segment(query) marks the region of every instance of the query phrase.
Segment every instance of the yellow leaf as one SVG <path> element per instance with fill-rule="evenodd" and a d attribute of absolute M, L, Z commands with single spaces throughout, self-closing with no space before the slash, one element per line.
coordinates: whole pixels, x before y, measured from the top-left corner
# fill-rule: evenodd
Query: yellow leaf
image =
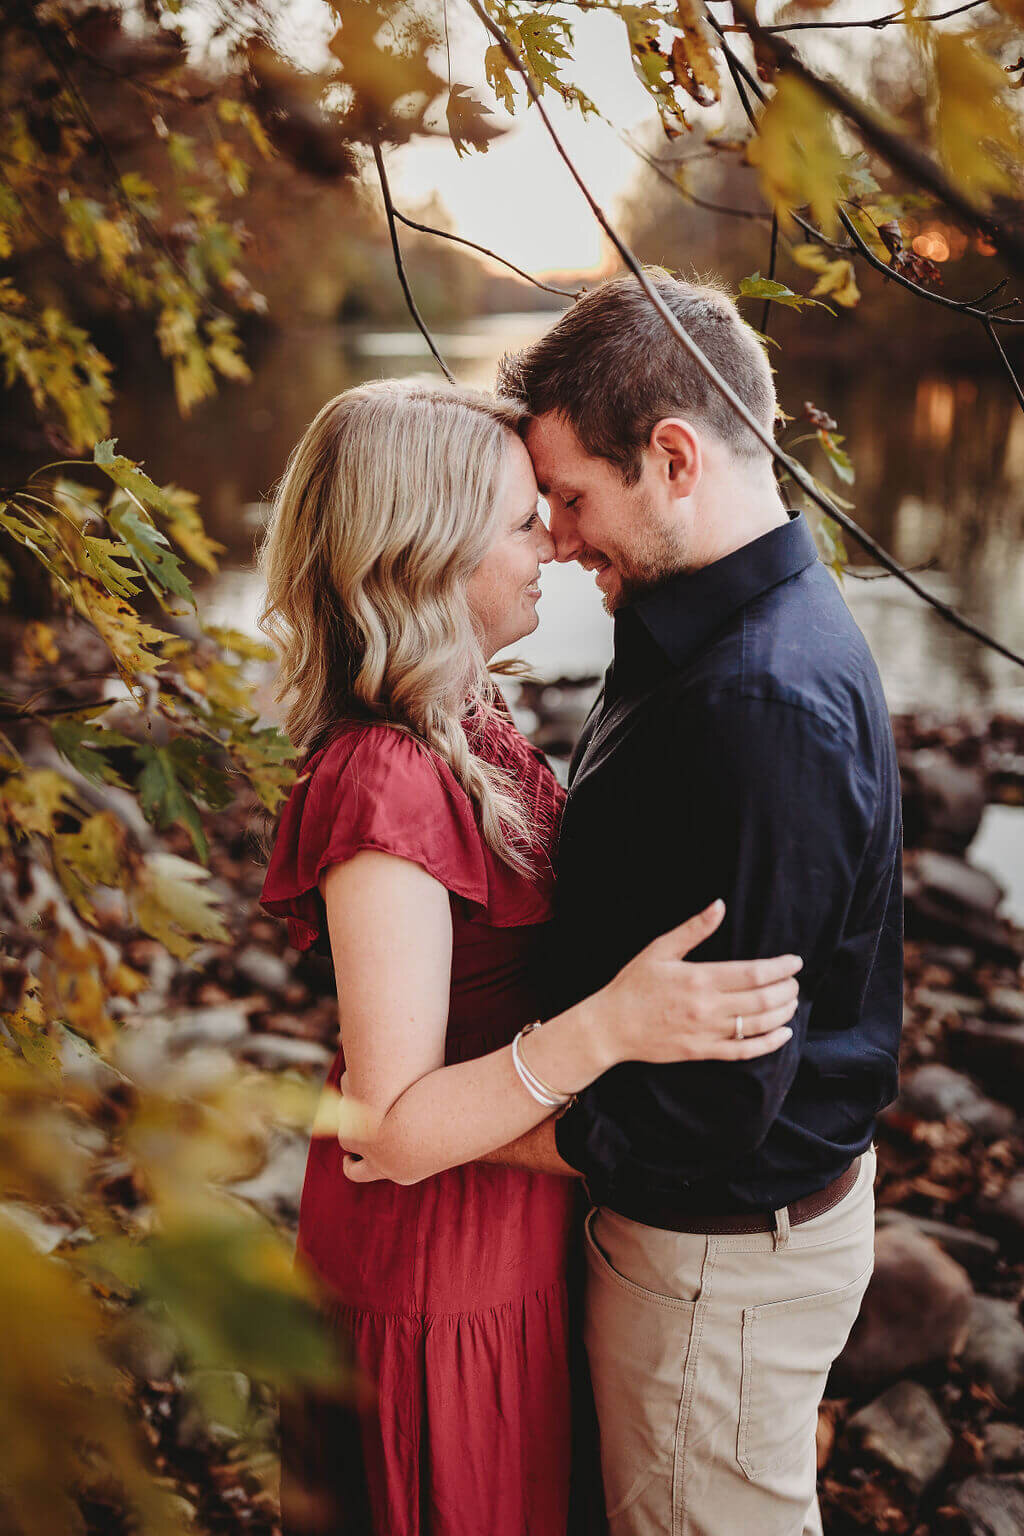
<path fill-rule="evenodd" d="M 203 939 L 230 942 L 231 936 L 216 908 L 217 896 L 202 884 L 209 878 L 208 872 L 200 866 L 167 853 L 157 853 L 146 858 L 136 881 L 129 889 L 129 900 L 138 924 L 145 932 L 158 939 L 176 957 L 186 959 Z"/>
<path fill-rule="evenodd" d="M 31 671 L 45 664 L 55 664 L 59 659 L 59 651 L 56 643 L 53 629 L 40 621 L 34 620 L 26 624 L 22 641 L 22 649 Z"/>
<path fill-rule="evenodd" d="M 126 680 L 138 672 L 154 672 L 164 664 L 162 658 L 152 653 L 147 647 L 168 638 L 168 634 L 145 622 L 127 602 L 110 594 L 96 582 L 80 579 L 74 583 L 75 602 L 83 616 L 89 619 L 108 646 L 120 673 Z"/>
<path fill-rule="evenodd" d="M 0 811 L 25 834 L 38 834 L 48 838 L 53 836 L 55 819 L 63 812 L 74 807 L 74 792 L 68 780 L 54 770 L 23 767 L 6 779 L 0 789 Z"/>
<path fill-rule="evenodd" d="M 711 52 L 710 40 L 703 24 L 704 5 L 701 0 L 677 0 L 676 24 L 681 30 L 672 44 L 671 57 L 672 71 L 676 82 L 700 105 L 708 105 L 721 99 L 721 87 L 717 66 Z"/>
<path fill-rule="evenodd" d="M 962 36 L 936 30 L 932 42 L 935 69 L 937 146 L 944 164 L 952 178 L 986 202 L 994 191 L 1015 195 L 1018 190 L 1012 168 L 1020 166 L 1024 145 L 1020 131 L 1020 117 L 1007 106 L 1007 77 L 999 65 Z"/>
<path fill-rule="evenodd" d="M 837 227 L 835 204 L 841 193 L 841 179 L 847 167 L 833 132 L 833 116 L 812 88 L 796 76 L 781 75 L 775 93 L 761 117 L 759 134 L 749 144 L 748 159 L 759 168 L 764 193 L 777 212 L 782 227 L 788 232 L 796 227 L 789 211 L 809 203 L 814 221 L 830 235 Z"/>

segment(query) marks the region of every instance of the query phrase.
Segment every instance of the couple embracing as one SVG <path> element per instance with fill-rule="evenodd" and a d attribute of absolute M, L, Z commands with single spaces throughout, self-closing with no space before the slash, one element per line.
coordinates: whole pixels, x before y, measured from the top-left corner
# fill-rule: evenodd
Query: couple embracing
<path fill-rule="evenodd" d="M 900 792 L 891 728 L 876 668 L 803 519 L 780 500 L 769 455 L 694 365 L 630 276 L 590 290 L 534 345 L 503 360 L 496 396 L 421 380 L 381 381 L 350 390 L 325 405 L 288 462 L 262 555 L 290 734 L 305 757 L 280 821 L 261 899 L 298 946 L 334 957 L 342 1044 L 326 1078 L 369 1112 L 358 1138 L 313 1140 L 302 1194 L 298 1249 L 327 1285 L 334 1317 L 375 1391 L 361 1414 L 364 1481 L 375 1536 L 595 1536 L 771 1536 L 821 1532 L 814 1480 L 816 1413 L 831 1363 L 843 1347 L 873 1268 L 874 1117 L 895 1095 L 901 1000 Z M 536 626 L 542 566 L 555 557 L 592 569 L 614 623 L 614 658 L 574 753 L 566 795 L 542 755 L 516 730 L 487 663 Z M 724 292 L 651 272 L 665 303 L 768 430 L 775 420 L 775 388 L 763 349 Z M 583 1250 L 582 1348 L 573 1359 L 576 1245 Z M 284 1500 L 286 1536 L 303 1525 Z"/>

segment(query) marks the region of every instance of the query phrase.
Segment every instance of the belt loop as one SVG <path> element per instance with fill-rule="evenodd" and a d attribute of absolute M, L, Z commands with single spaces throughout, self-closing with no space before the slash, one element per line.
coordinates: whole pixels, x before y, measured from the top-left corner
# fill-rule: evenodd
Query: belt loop
<path fill-rule="evenodd" d="M 788 1247 L 790 1235 L 790 1222 L 788 1205 L 774 1211 L 773 1251 Z"/>

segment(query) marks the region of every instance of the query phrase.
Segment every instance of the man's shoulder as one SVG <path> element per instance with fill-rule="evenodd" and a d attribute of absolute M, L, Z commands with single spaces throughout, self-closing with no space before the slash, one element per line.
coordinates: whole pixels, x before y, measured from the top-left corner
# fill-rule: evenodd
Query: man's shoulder
<path fill-rule="evenodd" d="M 740 622 L 721 636 L 692 666 L 679 672 L 669 685 L 678 711 L 710 723 L 734 716 L 765 720 L 767 729 L 789 718 L 795 730 L 822 728 L 851 745 L 888 729 L 888 712 L 877 666 L 866 641 L 829 573 L 819 566 L 770 593 L 744 611 Z"/>

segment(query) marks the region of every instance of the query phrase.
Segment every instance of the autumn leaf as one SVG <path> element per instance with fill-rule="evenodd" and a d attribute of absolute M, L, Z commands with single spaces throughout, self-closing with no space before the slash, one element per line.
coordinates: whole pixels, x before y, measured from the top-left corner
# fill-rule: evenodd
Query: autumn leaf
<path fill-rule="evenodd" d="M 740 296 L 776 302 L 797 309 L 811 305 L 828 309 L 827 305 L 821 304 L 816 300 L 795 292 L 783 283 L 762 277 L 758 271 L 751 276 L 740 280 L 739 289 Z"/>
<path fill-rule="evenodd" d="M 108 511 L 108 521 L 124 542 L 121 547 L 132 554 L 151 589 L 157 594 L 169 592 L 184 598 L 195 608 L 195 601 L 190 582 L 182 569 L 180 559 L 174 554 L 166 537 L 151 521 L 141 515 L 134 504 L 126 499 L 120 502 L 115 498 Z"/>
<path fill-rule="evenodd" d="M 992 192 L 1019 195 L 1019 186 L 1012 169 L 1020 166 L 1024 149 L 1018 113 L 1011 110 L 1006 101 L 1007 78 L 1000 66 L 964 37 L 938 30 L 931 40 L 934 62 L 936 140 L 940 156 L 951 177 L 987 203 Z"/>
<path fill-rule="evenodd" d="M 472 93 L 468 88 L 460 84 L 453 84 L 448 98 L 447 119 L 450 137 L 459 158 L 473 148 L 485 153 L 489 147 L 489 140 L 500 135 L 503 131 L 493 122 L 493 115 Z"/>
<path fill-rule="evenodd" d="M 791 255 L 798 264 L 820 275 L 811 292 L 812 297 L 831 296 L 835 302 L 846 308 L 853 308 L 861 298 L 853 265 L 847 258 L 833 258 L 825 248 L 811 243 L 804 243 L 791 248 Z"/>
<path fill-rule="evenodd" d="M 127 783 L 105 755 L 109 752 L 114 753 L 136 746 L 132 739 L 116 731 L 90 721 L 77 720 L 68 716 L 51 720 L 49 724 L 54 744 L 60 752 L 84 777 L 97 784 L 107 783 L 128 789 Z M 108 705 L 104 704 L 99 708 L 106 709 Z"/>
<path fill-rule="evenodd" d="M 142 769 L 136 784 L 141 809 L 149 821 L 161 831 L 179 823 L 187 829 L 199 857 L 206 863 L 209 856 L 209 848 L 197 807 L 179 778 L 177 755 L 174 750 L 175 742 L 168 747 L 155 747 L 148 744 L 137 744 L 134 750 Z"/>
<path fill-rule="evenodd" d="M 498 99 L 509 114 L 514 114 L 515 104 L 515 95 L 513 81 L 510 75 L 511 64 L 499 44 L 493 44 L 486 49 L 483 60 L 486 79 Z"/>
<path fill-rule="evenodd" d="M 811 86 L 792 75 L 783 75 L 760 120 L 760 131 L 747 148 L 750 162 L 758 166 L 765 195 L 778 214 L 780 225 L 787 233 L 796 229 L 790 210 L 809 204 L 813 221 L 829 235 L 837 228 L 836 206 L 848 166 L 835 138 L 832 116 Z"/>
<path fill-rule="evenodd" d="M 157 853 L 147 856 L 134 883 L 129 889 L 129 899 L 135 919 L 143 931 L 158 939 L 176 958 L 187 959 L 202 940 L 229 942 L 231 936 L 217 909 L 217 897 L 205 883 L 209 873 L 200 866 L 168 853 Z"/>
<path fill-rule="evenodd" d="M 721 100 L 721 87 L 717 66 L 713 57 L 709 38 L 703 24 L 703 0 L 677 0 L 676 24 L 681 30 L 673 42 L 670 58 L 674 80 L 700 105 L 705 106 Z"/>

